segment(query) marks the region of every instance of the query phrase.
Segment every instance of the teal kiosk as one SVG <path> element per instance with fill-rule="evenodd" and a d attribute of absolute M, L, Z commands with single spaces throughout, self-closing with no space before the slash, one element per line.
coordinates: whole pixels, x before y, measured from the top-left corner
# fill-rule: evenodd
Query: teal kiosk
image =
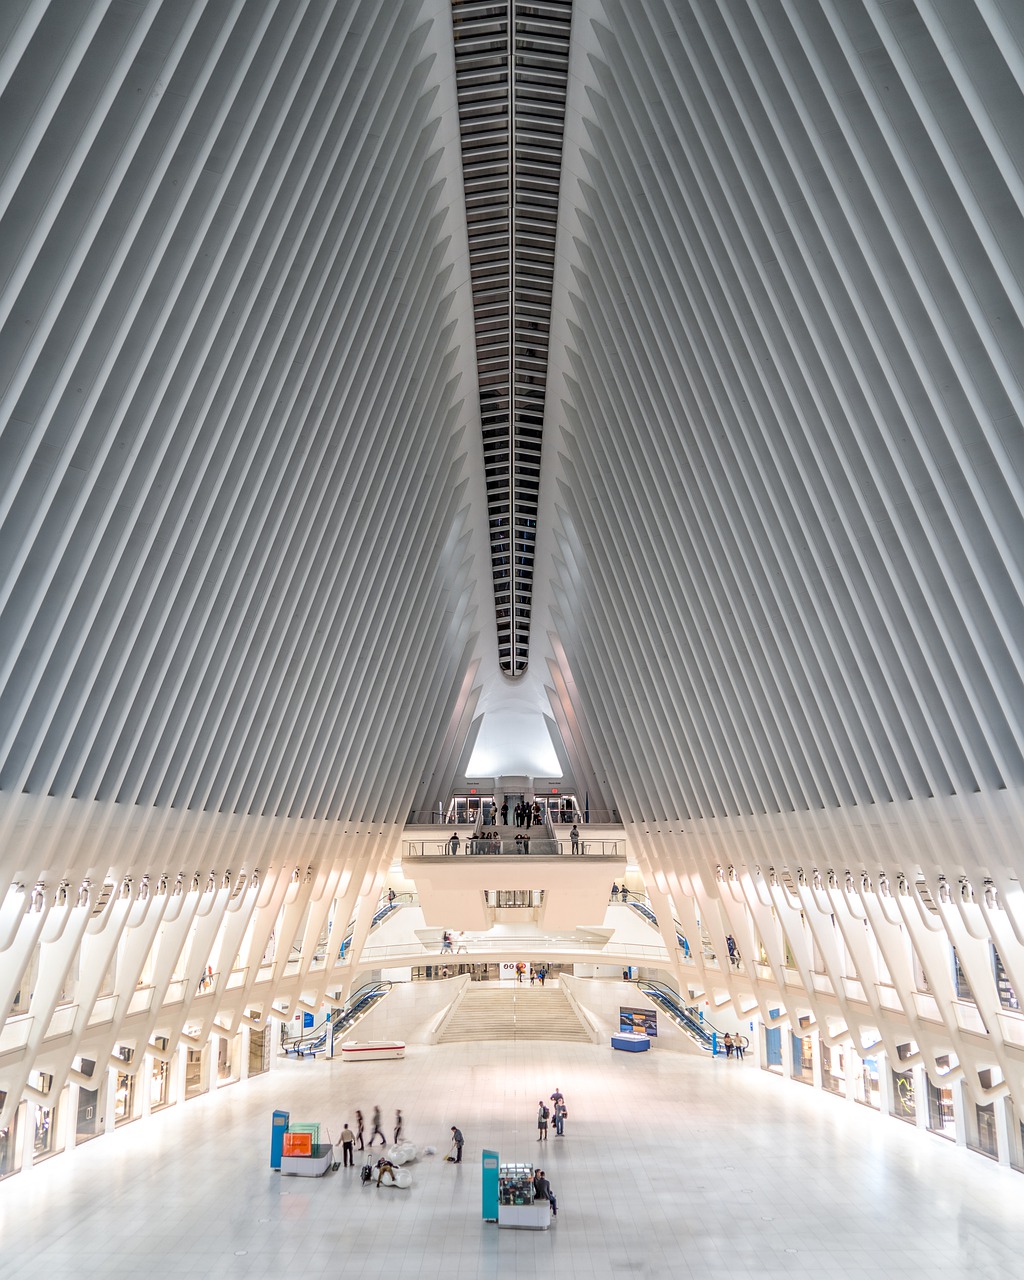
<path fill-rule="evenodd" d="M 482 1216 L 484 1221 L 491 1222 L 497 1222 L 499 1218 L 499 1153 L 488 1150 L 482 1150 Z"/>

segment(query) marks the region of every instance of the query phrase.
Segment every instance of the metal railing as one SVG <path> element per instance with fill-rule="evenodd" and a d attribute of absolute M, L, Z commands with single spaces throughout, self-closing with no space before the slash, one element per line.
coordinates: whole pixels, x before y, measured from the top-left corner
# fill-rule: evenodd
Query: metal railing
<path fill-rule="evenodd" d="M 463 937 L 456 942 L 457 950 L 442 950 L 440 942 L 436 946 L 419 943 L 409 943 L 363 948 L 359 961 L 366 966 L 399 958 L 420 959 L 435 955 L 506 955 L 517 957 L 522 955 L 607 954 L 611 961 L 626 960 L 651 960 L 663 965 L 667 962 L 667 953 L 664 947 L 638 944 L 625 944 L 609 947 L 605 941 L 521 937 L 500 939 Z"/>
<path fill-rule="evenodd" d="M 404 856 L 412 858 L 427 857 L 475 857 L 572 856 L 571 842 L 567 840 L 555 840 L 550 836 L 531 834 L 529 846 L 524 850 L 522 843 L 517 846 L 514 835 L 496 840 L 474 837 L 461 838 L 456 850 L 452 849 L 450 840 L 408 840 L 404 842 Z M 579 843 L 580 856 L 590 858 L 624 858 L 624 842 L 620 840 L 597 840 L 581 839 Z M 531 828 L 530 832 L 540 832 L 545 828 Z"/>

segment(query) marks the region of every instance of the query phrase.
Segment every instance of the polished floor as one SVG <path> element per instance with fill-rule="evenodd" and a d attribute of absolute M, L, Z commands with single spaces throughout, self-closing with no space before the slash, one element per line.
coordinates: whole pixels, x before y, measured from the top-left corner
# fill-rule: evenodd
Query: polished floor
<path fill-rule="evenodd" d="M 404 1060 L 375 1063 L 287 1061 L 266 1076 L 178 1106 L 0 1184 L 0 1277 L 398 1277 L 592 1280 L 631 1277 L 762 1279 L 804 1276 L 837 1280 L 933 1277 L 1003 1280 L 1024 1274 L 1024 1176 L 867 1110 L 764 1075 L 756 1066 L 662 1052 L 623 1054 L 602 1046 L 519 1042 L 412 1049 Z M 283 1107 L 296 1120 L 319 1120 L 336 1133 L 360 1106 L 367 1113 L 378 1102 L 389 1121 L 398 1105 L 405 1111 L 407 1138 L 439 1149 L 414 1165 L 411 1191 L 359 1186 L 358 1168 L 313 1180 L 283 1177 L 269 1169 L 271 1110 Z M 547 1234 L 501 1230 L 480 1220 L 480 1147 L 497 1147 L 503 1159 L 542 1160 L 559 1201 L 559 1217 Z M 565 1138 L 536 1143 L 536 1102 L 557 1086 L 565 1093 L 570 1114 Z M 466 1131 L 466 1162 L 460 1167 L 442 1161 L 452 1123 Z"/>

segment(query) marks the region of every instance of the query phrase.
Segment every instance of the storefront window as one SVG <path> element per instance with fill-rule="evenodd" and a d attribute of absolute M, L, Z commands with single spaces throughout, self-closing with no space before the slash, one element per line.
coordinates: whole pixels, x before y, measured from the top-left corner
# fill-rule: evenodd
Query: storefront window
<path fill-rule="evenodd" d="M 928 1086 L 929 1108 L 929 1130 L 955 1141 L 955 1122 L 953 1092 L 951 1088 L 940 1086 L 929 1080 Z"/>
<path fill-rule="evenodd" d="M 856 1100 L 875 1109 L 879 1109 L 879 1083 L 877 1059 L 869 1057 L 861 1059 L 861 1069 L 855 1080 L 855 1094 Z"/>
<path fill-rule="evenodd" d="M 995 975 L 1000 1003 L 1003 1008 L 1016 1011 L 1021 1008 L 1015 991 L 1010 982 L 997 950 L 993 946 L 993 958 Z"/>
<path fill-rule="evenodd" d="M 266 1072 L 270 1065 L 270 1036 L 266 1027 L 259 1030 L 253 1029 L 249 1034 L 248 1073 L 250 1077 Z"/>
<path fill-rule="evenodd" d="M 101 1121 L 98 1104 L 99 1094 L 98 1089 L 90 1089 L 80 1086 L 78 1096 L 78 1110 L 76 1122 L 76 1144 L 82 1144 L 99 1134 Z M 80 1069 L 85 1076 L 93 1077 L 96 1064 L 93 1060 L 82 1059 Z"/>
<path fill-rule="evenodd" d="M 970 1145 L 976 1150 L 993 1158 L 998 1158 L 998 1144 L 995 1119 L 994 1104 L 976 1105 L 977 1142 Z"/>
<path fill-rule="evenodd" d="M 18 1167 L 16 1163 L 18 1110 L 16 1110 L 7 1127 L 0 1128 L 0 1180 L 18 1171 Z M 0 1090 L 0 1109 L 6 1102 L 7 1094 Z"/>
<path fill-rule="evenodd" d="M 153 1059 L 150 1074 L 150 1110 L 155 1111 L 169 1104 L 170 1098 L 170 1064 L 164 1060 Z"/>
<path fill-rule="evenodd" d="M 783 1065 L 782 1056 L 782 1029 L 778 1027 L 769 1027 L 764 1028 L 765 1052 L 765 1064 L 768 1069 L 781 1073 Z M 774 1018 L 778 1016 L 778 1009 L 769 1010 L 770 1017 Z"/>
<path fill-rule="evenodd" d="M 189 1049 L 187 1053 L 185 1081 L 185 1099 L 189 1099 L 204 1092 L 203 1074 L 204 1062 L 204 1050 Z"/>
<path fill-rule="evenodd" d="M 57 1107 L 55 1101 L 53 1106 L 40 1104 L 33 1107 L 34 1130 L 33 1149 L 34 1164 L 57 1150 Z M 40 1072 L 36 1086 L 43 1094 L 49 1094 L 53 1084 L 53 1076 Z"/>
<path fill-rule="evenodd" d="M 892 1070 L 893 1098 L 893 1108 L 892 1113 L 895 1117 L 913 1124 L 916 1123 L 916 1097 L 913 1073 L 908 1071 L 904 1072 Z"/>
<path fill-rule="evenodd" d="M 955 988 L 957 999 L 974 1004 L 975 1000 L 957 952 L 954 947 L 953 952 Z"/>
<path fill-rule="evenodd" d="M 845 1095 L 846 1087 L 844 1064 L 844 1055 L 842 1049 L 838 1047 L 831 1047 L 822 1042 L 821 1049 L 822 1088 L 837 1095 Z"/>
<path fill-rule="evenodd" d="M 799 1036 L 794 1034 L 792 1038 L 793 1058 L 793 1078 L 806 1083 L 813 1083 L 813 1051 L 812 1036 Z"/>

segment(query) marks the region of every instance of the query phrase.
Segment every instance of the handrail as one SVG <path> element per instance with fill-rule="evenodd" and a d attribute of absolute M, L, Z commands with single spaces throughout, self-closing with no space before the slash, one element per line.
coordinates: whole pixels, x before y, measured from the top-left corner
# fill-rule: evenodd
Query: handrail
<path fill-rule="evenodd" d="M 334 1021 L 332 1031 L 332 1053 L 334 1043 L 339 1033 L 350 1029 L 381 999 L 389 993 L 394 984 L 389 980 L 379 979 L 365 984 L 349 997 L 345 1007 Z"/>
<path fill-rule="evenodd" d="M 648 903 L 638 900 L 629 900 L 625 905 L 631 906 L 636 912 L 650 921 L 657 928 L 657 916 L 651 908 Z M 681 926 L 678 921 L 673 921 L 677 945 L 684 953 L 685 957 L 689 958 L 690 952 L 689 943 L 681 931 Z"/>
<path fill-rule="evenodd" d="M 605 940 L 562 939 L 542 937 L 532 939 L 518 936 L 499 939 L 464 937 L 462 944 L 466 955 L 483 954 L 487 955 L 507 953 L 516 956 L 527 953 L 548 955 L 580 953 L 593 954 L 606 953 L 614 958 L 655 960 L 664 966 L 667 956 L 664 946 L 636 944 L 611 945 Z M 372 963 L 399 957 L 414 959 L 439 955 L 436 944 L 410 943 L 364 948 L 359 959 L 370 968 Z"/>
<path fill-rule="evenodd" d="M 452 853 L 448 840 L 404 840 L 404 856 L 412 858 L 431 857 L 567 857 L 571 856 L 571 841 L 554 839 L 551 835 L 536 835 L 532 833 L 545 828 L 530 828 L 530 841 L 535 847 L 524 853 L 521 846 L 517 849 L 514 836 L 505 836 L 496 840 L 481 836 L 461 837 L 457 853 Z M 587 858 L 623 858 L 625 854 L 622 839 L 585 840 L 580 839 L 581 856 Z"/>
<path fill-rule="evenodd" d="M 654 980 L 640 978 L 635 980 L 638 990 L 660 1006 L 701 1048 L 715 1053 L 721 1044 L 724 1033 L 691 1006 L 685 1006 L 679 993 L 667 985 Z M 740 1036 L 744 1048 L 749 1047 L 749 1038 Z"/>

